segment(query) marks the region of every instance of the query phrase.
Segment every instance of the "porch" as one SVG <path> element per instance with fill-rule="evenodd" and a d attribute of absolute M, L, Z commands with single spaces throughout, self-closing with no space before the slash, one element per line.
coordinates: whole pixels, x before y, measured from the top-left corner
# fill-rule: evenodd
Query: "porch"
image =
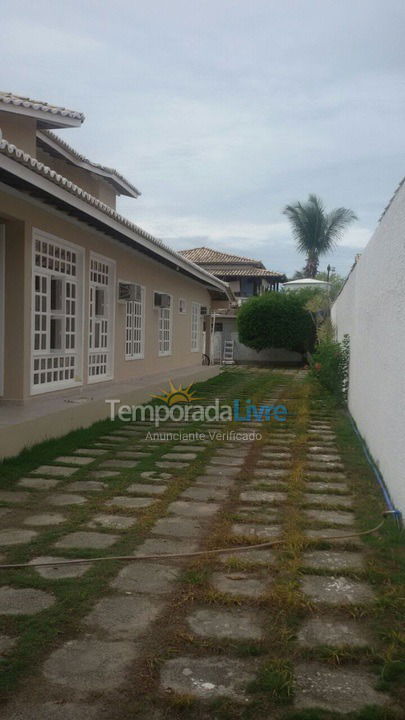
<path fill-rule="evenodd" d="M 107 418 L 110 412 L 110 405 L 105 401 L 117 398 L 124 404 L 133 404 L 142 403 L 168 385 L 169 378 L 176 384 L 187 384 L 207 380 L 220 372 L 219 366 L 194 366 L 158 373 L 120 382 L 110 382 L 89 386 L 76 391 L 53 393 L 30 399 L 25 405 L 0 404 L 0 458 L 10 457 L 15 455 L 25 448 L 48 439 L 60 437 L 73 430 L 88 427 L 95 422 Z"/>

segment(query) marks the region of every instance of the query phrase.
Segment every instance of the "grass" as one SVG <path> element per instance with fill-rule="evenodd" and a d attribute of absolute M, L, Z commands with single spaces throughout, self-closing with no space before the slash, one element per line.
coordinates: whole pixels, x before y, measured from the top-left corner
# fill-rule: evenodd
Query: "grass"
<path fill-rule="evenodd" d="M 0 631 L 19 638 L 15 648 L 2 662 L 0 678 L 0 698 L 6 699 L 24 677 L 39 672 L 41 660 L 64 641 L 81 633 L 81 620 L 100 597 L 109 592 L 109 583 L 118 571 L 116 563 L 107 561 L 93 565 L 84 576 L 72 579 L 52 580 L 40 577 L 34 570 L 26 569 L 0 572 L 1 581 L 16 587 L 29 587 L 53 593 L 56 599 L 55 605 L 35 616 L 1 616 Z M 68 521 L 60 526 L 42 530 L 29 545 L 7 547 L 7 562 L 28 562 L 31 558 L 43 555 L 58 555 L 52 546 L 60 537 L 85 527 L 88 521 L 110 497 L 119 494 L 131 483 L 139 479 L 140 472 L 153 469 L 155 461 L 175 444 L 175 440 L 167 443 L 158 443 L 149 457 L 141 459 L 135 470 L 123 471 L 118 478 L 109 480 L 106 491 L 88 495 L 88 502 L 82 506 L 74 506 L 63 510 L 68 516 Z M 75 431 L 59 439 L 51 440 L 24 451 L 14 458 L 6 459 L 0 466 L 0 488 L 15 488 L 15 482 L 40 465 L 54 462 L 56 457 L 69 454 L 79 447 L 90 447 L 102 436 L 125 427 L 125 423 L 102 421 L 89 428 Z M 113 549 L 113 555 L 130 555 L 145 538 L 156 520 L 165 515 L 167 507 L 200 473 L 220 442 L 212 441 L 188 468 L 177 471 L 166 492 L 152 507 L 136 513 L 138 521 L 135 527 L 120 534 L 120 539 Z M 236 396 L 239 391 L 243 394 L 259 382 L 251 373 L 242 371 L 228 371 L 208 381 L 194 386 L 198 394 L 203 394 L 206 400 L 219 396 L 224 398 Z M 91 557 L 111 554 L 111 550 L 65 549 L 63 557 Z M 42 511 L 43 499 L 50 491 L 32 491 L 30 500 L 24 506 L 24 511 Z M 110 458 L 118 447 L 118 443 L 110 452 L 97 458 L 91 468 L 96 469 L 98 464 Z M 75 481 L 86 477 L 89 468 L 83 467 L 74 474 Z M 72 480 L 66 478 L 58 486 L 58 491 Z M 119 509 L 119 514 L 135 514 L 130 511 Z M 103 512 L 117 512 L 117 509 L 102 508 Z M 127 446 L 130 440 L 120 445 L 120 450 Z M 18 517 L 19 509 L 13 506 L 13 511 Z M 197 423 L 187 430 L 199 428 Z"/>
<path fill-rule="evenodd" d="M 265 694 L 271 697 L 276 704 L 284 704 L 289 702 L 293 694 L 293 673 L 291 665 L 288 661 L 277 659 L 269 662 L 262 666 L 256 678 L 248 687 L 248 692 L 258 694 Z"/>
<path fill-rule="evenodd" d="M 403 628 L 405 574 L 403 536 L 389 519 L 376 535 L 363 537 L 367 562 L 365 570 L 342 573 L 369 582 L 378 594 L 377 604 L 369 606 L 340 606 L 332 610 L 338 619 L 355 617 L 372 628 L 375 638 L 371 648 L 299 648 L 295 637 L 303 621 L 314 613 L 315 608 L 301 592 L 299 582 L 302 572 L 302 553 L 309 545 L 304 533 L 303 495 L 306 490 L 303 462 L 308 444 L 316 444 L 315 436 L 308 436 L 308 421 L 315 415 L 330 421 L 355 501 L 354 509 L 358 530 L 365 530 L 377 524 L 384 506 L 378 488 L 345 412 L 313 381 L 296 380 L 281 374 L 231 369 L 209 381 L 193 388 L 208 401 L 215 396 L 248 398 L 254 402 L 280 388 L 280 400 L 287 405 L 290 414 L 284 429 L 293 429 L 296 435 L 289 449 L 292 455 L 286 502 L 274 504 L 282 525 L 285 545 L 274 549 L 274 561 L 267 565 L 248 565 L 241 554 L 223 564 L 215 557 L 204 556 L 187 564 L 175 586 L 175 592 L 166 610 L 148 637 L 138 669 L 140 681 L 122 695 L 119 719 L 150 717 L 159 708 L 165 717 L 195 720 L 298 720 L 336 720 L 340 715 L 315 709 L 300 711 L 289 708 L 293 699 L 292 668 L 297 661 L 316 660 L 335 666 L 351 664 L 370 667 L 374 671 L 377 689 L 389 691 L 399 707 L 405 707 L 404 680 L 405 638 Z M 35 587 L 54 593 L 57 599 L 55 606 L 37 616 L 0 618 L 0 632 L 21 636 L 17 648 L 2 665 L 0 684 L 4 698 L 14 691 L 21 679 L 40 671 L 41 663 L 51 650 L 82 631 L 81 621 L 97 599 L 109 591 L 109 583 L 118 571 L 118 565 L 107 561 L 93 567 L 81 578 L 53 581 L 42 579 L 32 570 L 14 571 L 6 576 L 7 583 L 20 587 Z M 158 697 L 159 669 L 166 659 L 180 655 L 207 657 L 214 655 L 238 658 L 254 663 L 258 671 L 256 680 L 249 687 L 249 702 L 243 705 L 224 699 L 203 705 L 188 696 Z M 117 480 L 108 481 L 108 489 L 83 506 L 69 509 L 69 523 L 45 531 L 30 545 L 10 548 L 7 559 L 24 562 L 35 556 L 56 554 L 52 547 L 58 537 L 83 527 L 106 499 L 121 492 L 145 470 L 152 469 L 155 461 L 178 441 L 156 444 L 150 457 L 141 459 L 136 469 L 123 472 Z M 192 634 L 185 622 L 185 616 L 201 605 L 219 608 L 246 608 L 261 614 L 266 632 L 264 641 L 254 642 L 204 639 Z M 26 451 L 0 465 L 0 486 L 13 488 L 16 480 L 41 464 L 51 463 L 57 455 L 66 455 L 79 447 L 90 447 L 101 436 L 123 427 L 122 423 L 105 421 L 85 430 L 78 430 L 59 440 L 53 440 Z M 212 454 L 222 443 L 214 440 L 186 469 L 177 472 L 166 492 L 155 505 L 136 515 L 139 520 L 133 529 L 120 534 L 121 540 L 114 548 L 114 554 L 131 554 L 147 535 L 156 519 L 165 515 L 168 504 L 200 474 Z M 239 493 L 250 480 L 262 447 L 274 432 L 273 426 L 260 429 L 264 438 L 254 444 L 234 487 L 215 520 L 204 547 L 231 547 L 239 540 L 229 533 L 232 522 L 274 524 L 253 511 L 250 515 L 238 513 Z M 217 592 L 209 582 L 213 570 L 247 571 L 262 577 L 270 574 L 269 592 L 259 600 L 237 597 Z M 366 707 L 361 713 L 347 714 L 347 720 L 398 720 L 393 710 Z M 311 542 L 310 549 L 357 549 L 350 541 L 337 547 L 326 541 Z M 257 489 L 286 491 L 276 481 L 271 486 L 257 478 Z M 63 556 L 92 556 L 92 552 L 65 550 Z M 33 493 L 38 498 L 29 509 L 34 511 L 42 502 L 43 493 Z M 73 479 L 85 478 L 87 470 L 83 467 Z M 331 612 L 325 607 L 317 606 L 316 613 Z M 305 573 L 323 574 L 321 571 L 305 568 Z M 109 457 L 103 454 L 92 468 Z M 316 509 L 328 509 L 327 504 Z"/>

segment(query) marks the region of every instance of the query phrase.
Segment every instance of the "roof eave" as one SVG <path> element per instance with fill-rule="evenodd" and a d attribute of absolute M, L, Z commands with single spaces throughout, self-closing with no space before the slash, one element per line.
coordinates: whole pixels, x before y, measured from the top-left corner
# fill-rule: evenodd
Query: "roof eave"
<path fill-rule="evenodd" d="M 283 282 L 283 280 L 286 276 L 281 274 L 275 273 L 270 272 L 265 274 L 230 274 L 226 272 L 221 272 L 217 274 L 216 273 L 216 277 L 223 278 L 229 278 L 229 280 L 233 280 L 243 278 L 250 278 L 262 280 L 273 280 L 279 282 Z"/>
<path fill-rule="evenodd" d="M 137 199 L 141 194 L 141 192 L 126 182 L 124 178 L 120 178 L 114 172 L 109 172 L 101 167 L 77 158 L 65 148 L 46 134 L 38 130 L 37 137 L 43 144 L 50 148 L 56 153 L 76 166 L 86 170 L 99 176 L 108 181 L 112 184 L 119 194 Z"/>
<path fill-rule="evenodd" d="M 191 277 L 207 287 L 223 293 L 224 297 L 231 301 L 233 295 L 228 285 L 219 279 L 195 265 L 168 248 L 162 246 L 150 236 L 150 241 L 140 228 L 138 233 L 104 212 L 100 209 L 91 205 L 81 198 L 76 196 L 44 177 L 4 155 L 0 153 L 0 168 L 3 172 L 0 178 L 5 184 L 20 190 L 21 188 L 10 182 L 10 176 L 18 179 L 24 186 L 24 191 L 40 197 L 47 196 L 47 202 L 53 199 L 56 206 L 64 212 L 68 212 L 81 220 L 114 237 L 134 250 L 140 251 L 182 273 Z"/>
<path fill-rule="evenodd" d="M 36 119 L 39 128 L 50 129 L 81 127 L 84 117 L 81 118 L 59 115 L 50 111 L 46 112 L 32 108 L 0 102 L 0 111 L 16 115 L 30 117 Z"/>

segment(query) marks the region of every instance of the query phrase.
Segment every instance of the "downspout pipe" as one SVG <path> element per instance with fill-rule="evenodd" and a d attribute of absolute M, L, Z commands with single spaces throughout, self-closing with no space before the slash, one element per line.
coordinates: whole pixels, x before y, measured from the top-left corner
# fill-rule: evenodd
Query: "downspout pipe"
<path fill-rule="evenodd" d="M 402 529 L 402 515 L 400 510 L 395 507 L 392 501 L 387 487 L 380 471 L 372 457 L 366 444 L 349 410 L 347 410 L 348 416 L 355 433 L 360 443 L 365 456 L 369 465 L 375 476 L 383 496 L 388 510 L 395 518 L 399 529 Z"/>

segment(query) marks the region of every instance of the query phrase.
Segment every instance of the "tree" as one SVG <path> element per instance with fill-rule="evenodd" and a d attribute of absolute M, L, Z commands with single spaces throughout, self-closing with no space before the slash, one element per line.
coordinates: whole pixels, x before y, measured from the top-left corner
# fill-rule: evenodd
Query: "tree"
<path fill-rule="evenodd" d="M 241 306 L 237 316 L 239 339 L 242 343 L 258 351 L 271 348 L 283 348 L 303 353 L 313 348 L 315 337 L 315 328 L 309 312 L 304 305 L 314 293 L 310 289 L 287 293 L 281 292 L 269 292 L 257 297 L 251 298 Z"/>
<path fill-rule="evenodd" d="M 345 281 L 345 278 L 334 272 L 330 273 L 329 278 L 327 272 L 320 272 L 316 274 L 316 279 L 329 282 L 330 285 L 329 290 L 329 298 L 332 303 L 335 300 L 343 286 Z"/>
<path fill-rule="evenodd" d="M 333 250 L 346 228 L 358 218 L 352 210 L 342 207 L 334 209 L 328 213 L 319 197 L 310 193 L 307 203 L 298 202 L 293 205 L 287 205 L 283 211 L 290 221 L 294 238 L 297 242 L 297 250 L 306 255 L 305 273 L 307 277 L 316 278 L 320 256 Z"/>

